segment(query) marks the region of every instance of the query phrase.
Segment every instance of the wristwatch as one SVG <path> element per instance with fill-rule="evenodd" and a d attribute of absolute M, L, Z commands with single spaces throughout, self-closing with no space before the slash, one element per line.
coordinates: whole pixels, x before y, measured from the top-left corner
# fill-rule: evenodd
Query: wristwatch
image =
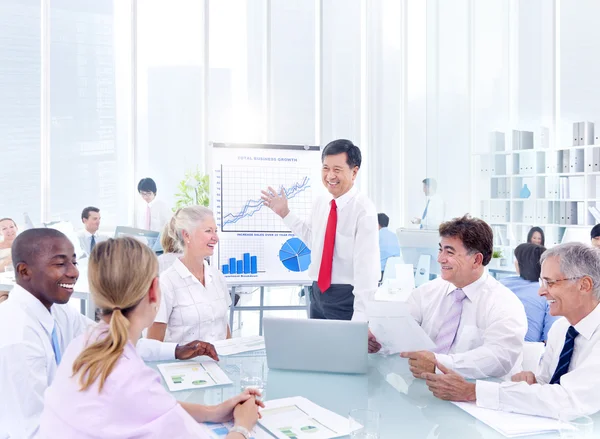
<path fill-rule="evenodd" d="M 233 432 L 240 433 L 245 439 L 249 439 L 251 438 L 250 433 L 245 427 L 239 426 L 233 426 L 229 431 L 229 432 Z"/>

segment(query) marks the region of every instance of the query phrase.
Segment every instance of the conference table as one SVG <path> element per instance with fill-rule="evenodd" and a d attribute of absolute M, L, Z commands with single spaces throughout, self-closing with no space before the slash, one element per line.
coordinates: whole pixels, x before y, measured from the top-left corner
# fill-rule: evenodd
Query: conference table
<path fill-rule="evenodd" d="M 238 394 L 241 390 L 240 381 L 243 376 L 256 376 L 264 380 L 265 386 L 264 397 L 266 401 L 285 397 L 302 396 L 325 408 L 345 417 L 354 409 L 368 408 L 380 412 L 380 439 L 396 439 L 400 438 L 415 439 L 501 439 L 502 435 L 451 403 L 437 399 L 431 394 L 422 380 L 414 379 L 408 370 L 406 360 L 397 356 L 385 357 L 370 354 L 368 374 L 359 375 L 273 370 L 268 370 L 264 350 L 229 356 L 221 356 L 219 364 L 234 384 L 200 390 L 186 390 L 172 393 L 177 400 L 210 405 L 217 404 Z M 559 432 L 532 436 L 538 439 L 559 438 Z M 600 415 L 595 415 L 594 420 L 596 437 L 600 437 Z M 158 363 L 146 363 L 156 370 Z M 167 387 L 161 375 L 162 384 Z"/>

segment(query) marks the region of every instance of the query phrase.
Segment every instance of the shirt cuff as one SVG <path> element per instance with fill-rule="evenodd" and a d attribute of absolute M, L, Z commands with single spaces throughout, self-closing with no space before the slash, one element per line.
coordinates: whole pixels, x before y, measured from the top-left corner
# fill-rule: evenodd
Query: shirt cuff
<path fill-rule="evenodd" d="M 476 380 L 476 403 L 478 407 L 487 408 L 496 410 L 500 409 L 499 395 L 500 391 L 500 383 L 480 380 Z"/>
<path fill-rule="evenodd" d="M 454 362 L 451 356 L 450 355 L 442 354 L 434 354 L 437 362 L 440 363 L 447 368 L 451 370 L 454 370 Z M 441 370 L 436 367 L 436 373 L 440 374 L 444 373 Z"/>
<path fill-rule="evenodd" d="M 151 339 L 141 338 L 136 345 L 136 349 L 141 358 L 145 361 L 162 361 L 175 359 L 175 350 L 178 344 L 174 343 L 166 343 Z"/>

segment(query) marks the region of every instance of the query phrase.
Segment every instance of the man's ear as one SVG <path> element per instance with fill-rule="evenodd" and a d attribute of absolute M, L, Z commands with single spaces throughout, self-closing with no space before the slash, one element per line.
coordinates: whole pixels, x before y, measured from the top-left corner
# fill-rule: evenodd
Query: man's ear
<path fill-rule="evenodd" d="M 483 263 L 483 254 L 481 253 L 477 253 L 475 254 L 474 263 L 477 265 L 482 265 Z"/>
<path fill-rule="evenodd" d="M 580 291 L 583 293 L 588 293 L 588 292 L 593 294 L 593 281 L 590 276 L 585 276 L 581 279 L 580 286 Z"/>
<path fill-rule="evenodd" d="M 27 263 L 23 262 L 19 262 L 16 267 L 16 274 L 19 278 L 27 281 L 31 279 L 31 270 Z"/>

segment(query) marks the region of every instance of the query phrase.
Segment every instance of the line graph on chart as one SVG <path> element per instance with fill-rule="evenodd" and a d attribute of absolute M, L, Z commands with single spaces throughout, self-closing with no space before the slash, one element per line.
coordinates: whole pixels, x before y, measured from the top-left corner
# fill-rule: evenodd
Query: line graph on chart
<path fill-rule="evenodd" d="M 310 212 L 312 199 L 312 181 L 310 168 L 282 166 L 265 167 L 229 166 L 223 165 L 221 169 L 221 231 L 226 232 L 289 232 L 289 228 L 283 223 L 282 219 L 263 204 L 261 198 L 261 190 L 266 190 L 269 185 L 279 192 L 283 190 L 287 197 L 290 210 L 301 217 L 306 218 Z"/>

